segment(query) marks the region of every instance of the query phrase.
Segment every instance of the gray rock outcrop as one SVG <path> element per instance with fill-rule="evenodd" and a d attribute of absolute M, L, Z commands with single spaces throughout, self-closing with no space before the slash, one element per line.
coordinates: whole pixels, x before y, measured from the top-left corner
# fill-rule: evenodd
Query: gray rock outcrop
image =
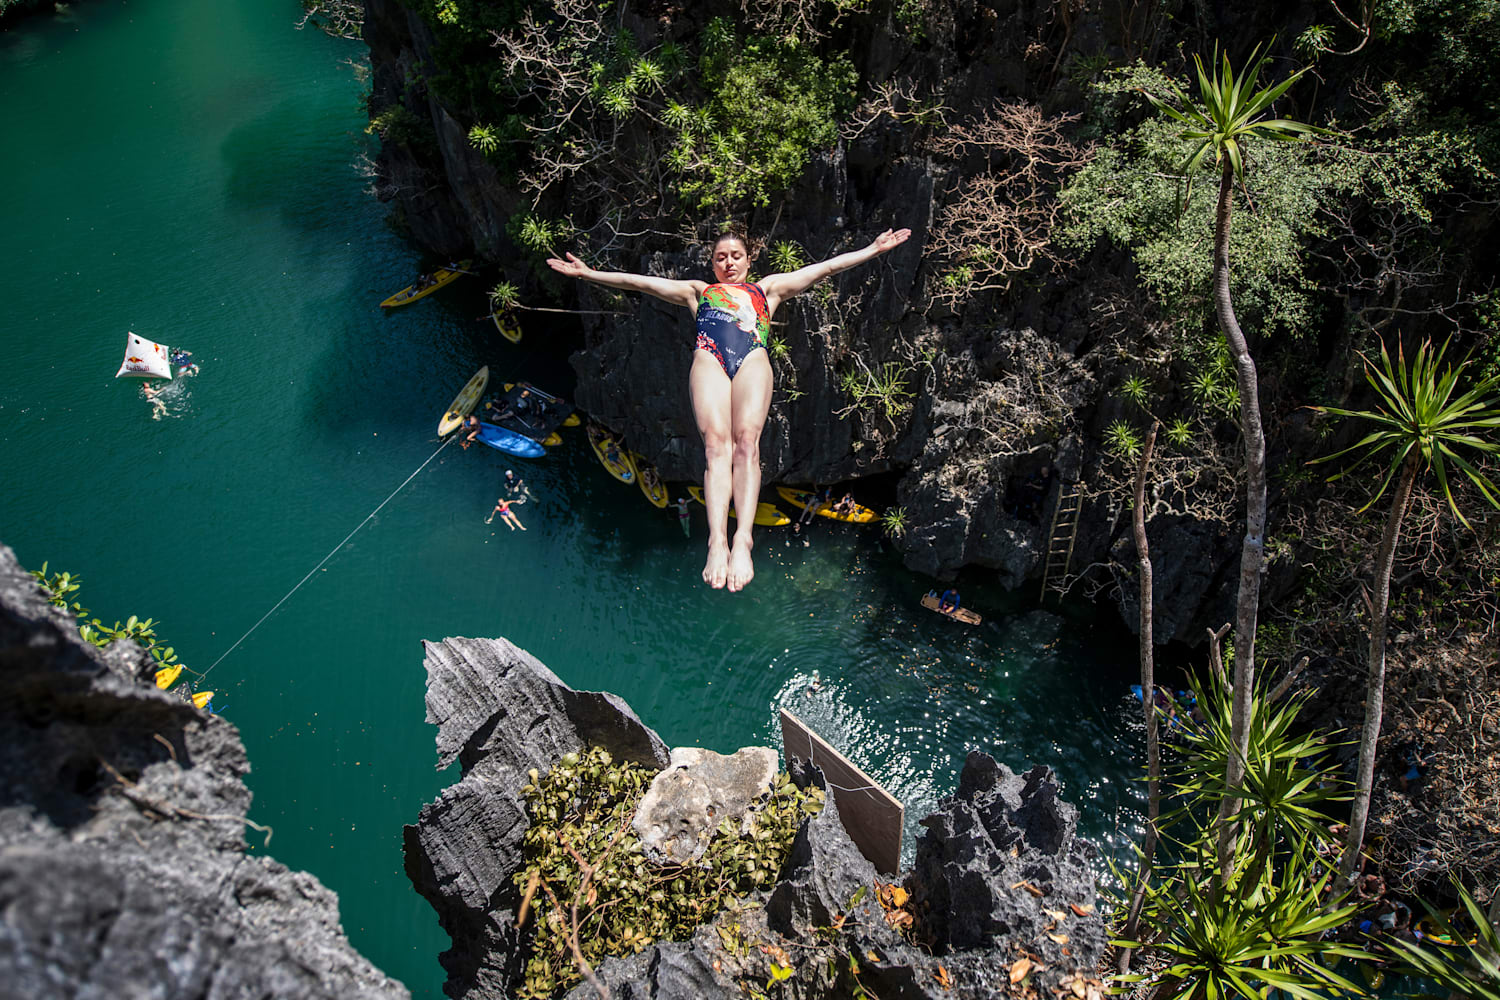
<path fill-rule="evenodd" d="M 439 958 L 449 977 L 445 990 L 451 997 L 508 997 L 519 970 L 520 950 L 514 915 L 522 896 L 512 879 L 520 867 L 520 844 L 528 822 L 520 790 L 532 768 L 546 771 L 565 754 L 591 745 L 603 747 L 619 758 L 661 770 L 670 760 L 667 746 L 616 695 L 572 690 L 531 655 L 503 639 L 449 638 L 440 643 L 426 642 L 427 720 L 437 726 L 438 770 L 458 760 L 462 778 L 421 810 L 417 823 L 404 828 L 405 870 L 417 890 L 433 907 L 454 945 Z"/>
<path fill-rule="evenodd" d="M 780 761 L 775 751 L 764 747 L 746 747 L 729 756 L 698 748 L 673 748 L 667 768 L 657 774 L 641 801 L 632 824 L 650 859 L 657 864 L 689 864 L 701 858 L 719 825 L 726 819 L 738 824 L 754 802 L 771 792 Z"/>
<path fill-rule="evenodd" d="M 983 753 L 970 754 L 957 793 L 926 821 L 914 868 L 902 881 L 911 903 L 895 913 L 879 897 L 877 874 L 846 833 L 832 797 L 798 832 L 775 886 L 724 912 L 684 941 L 659 942 L 632 956 L 607 959 L 594 972 L 619 1000 L 709 1000 L 744 996 L 747 984 L 764 987 L 774 960 L 794 970 L 781 986 L 791 998 L 849 997 L 856 981 L 847 959 L 857 956 L 858 983 L 883 998 L 982 998 L 1009 995 L 1009 969 L 1029 954 L 1031 982 L 1054 992 L 1090 978 L 1104 947 L 1103 921 L 1095 914 L 1090 848 L 1075 836 L 1076 809 L 1061 801 L 1055 775 L 1043 766 L 1018 777 Z M 450 639 L 427 644 L 428 718 L 439 726 L 439 760 L 461 762 L 463 778 L 423 810 L 416 825 L 407 828 L 407 869 L 418 889 L 433 904 L 454 945 L 441 958 L 450 975 L 444 991 L 457 1000 L 497 1000 L 512 995 L 525 944 L 515 925 L 526 815 L 519 791 L 532 767 L 545 772 L 564 755 L 592 744 L 659 770 L 670 765 L 666 749 L 620 699 L 572 690 L 528 654 L 503 640 Z M 798 785 L 826 787 L 821 771 L 795 759 L 787 768 Z M 583 982 L 568 995 L 577 1000 L 594 1000 L 594 988 Z"/>
<path fill-rule="evenodd" d="M 410 994 L 352 949 L 340 926 L 336 895 L 307 873 L 292 871 L 265 855 L 247 856 L 244 827 L 251 796 L 242 779 L 250 767 L 235 726 L 152 684 L 149 659 L 135 643 L 116 643 L 102 651 L 82 641 L 74 617 L 51 605 L 8 548 L 0 548 L 0 789 L 0 997 L 223 998 L 255 997 L 396 1000 Z"/>

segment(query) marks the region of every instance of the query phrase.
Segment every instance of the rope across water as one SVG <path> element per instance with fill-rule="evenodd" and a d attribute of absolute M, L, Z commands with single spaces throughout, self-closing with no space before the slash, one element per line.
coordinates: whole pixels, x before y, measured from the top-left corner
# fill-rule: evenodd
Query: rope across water
<path fill-rule="evenodd" d="M 199 676 L 200 680 L 229 655 L 265 621 L 352 538 L 421 472 L 432 460 L 459 435 L 454 434 L 447 437 L 429 457 L 414 471 L 354 529 L 339 543 L 269 610 Z"/>

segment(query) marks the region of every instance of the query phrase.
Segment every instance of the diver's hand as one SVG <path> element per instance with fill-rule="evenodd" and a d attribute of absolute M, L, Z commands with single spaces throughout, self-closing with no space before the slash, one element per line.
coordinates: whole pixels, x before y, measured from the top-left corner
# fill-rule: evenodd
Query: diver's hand
<path fill-rule="evenodd" d="M 577 278 L 586 278 L 590 270 L 581 260 L 569 252 L 564 255 L 566 259 L 549 258 L 546 262 L 552 269 L 566 276 Z"/>
<path fill-rule="evenodd" d="M 878 253 L 884 253 L 905 242 L 911 236 L 911 231 L 908 227 L 900 230 L 888 229 L 875 238 L 872 245 Z"/>

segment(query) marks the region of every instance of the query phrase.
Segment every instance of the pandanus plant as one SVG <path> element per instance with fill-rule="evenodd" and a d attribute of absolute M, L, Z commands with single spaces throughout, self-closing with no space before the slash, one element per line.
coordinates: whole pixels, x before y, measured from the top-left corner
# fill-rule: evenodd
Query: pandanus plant
<path fill-rule="evenodd" d="M 1500 452 L 1500 444 L 1484 438 L 1500 427 L 1500 375 L 1484 378 L 1466 392 L 1457 395 L 1458 382 L 1467 362 L 1440 371 L 1448 343 L 1434 350 L 1430 341 L 1424 341 L 1409 364 L 1401 346 L 1394 364 L 1383 343 L 1379 368 L 1362 355 L 1366 377 L 1378 397 L 1375 410 L 1311 407 L 1333 416 L 1371 421 L 1377 427 L 1350 448 L 1314 461 L 1330 462 L 1348 455 L 1358 456 L 1353 465 L 1329 478 L 1330 482 L 1351 474 L 1373 462 L 1386 464 L 1379 488 L 1359 512 L 1370 509 L 1395 482 L 1395 490 L 1376 558 L 1367 659 L 1367 686 L 1355 792 L 1345 847 L 1340 864 L 1341 884 L 1348 881 L 1357 865 L 1368 815 L 1383 707 L 1387 621 L 1391 574 L 1402 525 L 1418 476 L 1429 470 L 1434 474 L 1451 511 L 1465 527 L 1472 527 L 1454 499 L 1450 484 L 1450 468 L 1460 471 L 1491 506 L 1500 509 L 1500 488 L 1462 453 L 1467 449 L 1486 456 Z"/>
<path fill-rule="evenodd" d="M 1275 85 L 1257 88 L 1260 73 L 1270 54 L 1255 46 L 1243 71 L 1236 75 L 1227 55 L 1215 52 L 1213 72 L 1195 55 L 1199 100 L 1193 101 L 1172 84 L 1177 107 L 1148 94 L 1154 105 L 1184 127 L 1178 136 L 1193 149 L 1182 168 L 1187 178 L 1183 202 L 1190 198 L 1195 176 L 1211 153 L 1219 172 L 1218 204 L 1215 224 L 1213 284 L 1217 318 L 1233 357 L 1239 393 L 1241 425 L 1246 453 L 1246 527 L 1243 541 L 1234 637 L 1234 730 L 1237 752 L 1229 758 L 1226 783 L 1233 788 L 1243 782 L 1251 694 L 1254 683 L 1254 653 L 1265 543 L 1266 507 L 1265 439 L 1258 399 L 1258 376 L 1249 345 L 1235 314 L 1231 298 L 1229 247 L 1235 182 L 1244 184 L 1250 144 L 1258 140 L 1291 141 L 1329 132 L 1302 122 L 1270 117 L 1271 106 L 1308 70 L 1307 66 Z M 1228 800 L 1220 815 L 1219 866 L 1222 879 L 1232 873 L 1234 833 L 1229 817 L 1238 810 L 1236 804 Z"/>

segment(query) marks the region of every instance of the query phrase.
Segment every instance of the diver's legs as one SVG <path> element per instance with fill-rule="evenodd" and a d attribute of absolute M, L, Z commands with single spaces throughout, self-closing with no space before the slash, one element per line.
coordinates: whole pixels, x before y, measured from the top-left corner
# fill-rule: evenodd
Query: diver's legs
<path fill-rule="evenodd" d="M 731 553 L 727 583 L 729 591 L 739 591 L 752 580 L 754 573 L 752 558 L 754 517 L 757 509 L 761 480 L 759 442 L 772 397 L 773 375 L 766 350 L 754 350 L 746 357 L 731 384 L 731 421 L 733 444 L 733 490 L 738 522 Z"/>
<path fill-rule="evenodd" d="M 690 390 L 695 418 L 704 443 L 706 466 L 704 481 L 704 501 L 707 513 L 709 535 L 707 561 L 702 575 L 705 583 L 716 589 L 723 588 L 729 576 L 728 513 L 732 483 L 731 383 L 719 362 L 707 351 L 695 349 L 690 374 Z"/>

